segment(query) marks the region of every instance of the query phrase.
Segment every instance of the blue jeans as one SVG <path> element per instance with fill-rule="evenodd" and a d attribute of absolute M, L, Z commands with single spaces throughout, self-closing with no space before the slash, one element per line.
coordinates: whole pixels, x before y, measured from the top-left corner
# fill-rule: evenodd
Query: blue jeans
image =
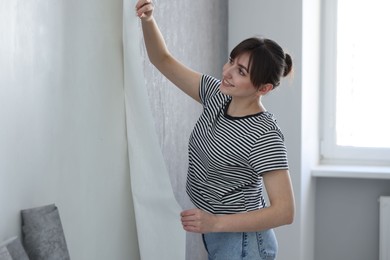
<path fill-rule="evenodd" d="M 223 233 L 211 233 L 203 234 L 203 241 L 208 254 L 208 260 L 275 260 L 278 246 L 274 231 L 271 229 L 259 232 Z"/>

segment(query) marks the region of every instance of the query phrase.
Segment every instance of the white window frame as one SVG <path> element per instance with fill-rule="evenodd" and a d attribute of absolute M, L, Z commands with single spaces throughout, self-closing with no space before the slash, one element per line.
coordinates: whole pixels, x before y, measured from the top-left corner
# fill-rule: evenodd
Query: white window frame
<path fill-rule="evenodd" d="M 382 148 L 370 148 L 343 146 L 337 146 L 336 141 L 336 77 L 337 33 L 337 0 L 322 0 L 322 30 L 321 39 L 322 37 L 321 56 L 321 116 L 322 120 L 320 149 L 321 161 L 322 164 L 343 164 L 366 165 L 390 165 L 390 149 Z M 390 138 L 390 134 L 385 138 Z"/>

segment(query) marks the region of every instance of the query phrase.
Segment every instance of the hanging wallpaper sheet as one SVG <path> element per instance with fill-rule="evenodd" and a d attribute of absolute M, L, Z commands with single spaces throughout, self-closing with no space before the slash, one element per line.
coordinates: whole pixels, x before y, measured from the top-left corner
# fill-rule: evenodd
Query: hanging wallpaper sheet
<path fill-rule="evenodd" d="M 131 183 L 136 220 L 137 231 L 141 260 L 169 259 L 174 260 L 185 260 L 185 232 L 182 228 L 180 220 L 180 213 L 181 209 L 175 198 L 156 134 L 143 75 L 143 64 L 140 51 L 141 31 L 139 18 L 135 14 L 136 0 L 124 0 L 123 7 L 123 27 L 125 94 L 127 130 Z"/>

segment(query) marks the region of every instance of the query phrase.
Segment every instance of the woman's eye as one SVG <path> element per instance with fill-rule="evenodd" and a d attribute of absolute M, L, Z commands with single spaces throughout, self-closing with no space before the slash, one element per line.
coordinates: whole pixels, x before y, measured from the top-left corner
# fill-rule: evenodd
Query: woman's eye
<path fill-rule="evenodd" d="M 239 68 L 239 73 L 240 75 L 245 76 L 245 71 L 243 69 Z"/>

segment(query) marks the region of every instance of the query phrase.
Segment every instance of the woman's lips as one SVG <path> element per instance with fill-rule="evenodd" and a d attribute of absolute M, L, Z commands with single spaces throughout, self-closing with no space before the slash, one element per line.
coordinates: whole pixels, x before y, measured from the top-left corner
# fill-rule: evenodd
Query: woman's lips
<path fill-rule="evenodd" d="M 224 79 L 223 81 L 223 85 L 229 87 L 234 87 L 234 85 L 229 82 L 228 81 Z"/>

